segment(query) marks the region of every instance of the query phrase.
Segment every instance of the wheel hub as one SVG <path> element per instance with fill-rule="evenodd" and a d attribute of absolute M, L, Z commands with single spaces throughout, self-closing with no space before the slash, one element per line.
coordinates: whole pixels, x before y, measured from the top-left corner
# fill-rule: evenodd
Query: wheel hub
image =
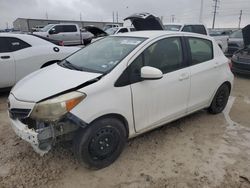
<path fill-rule="evenodd" d="M 89 145 L 89 149 L 91 156 L 94 160 L 101 160 L 106 158 L 110 156 L 118 146 L 118 134 L 116 130 L 114 128 L 110 127 L 106 127 L 97 131 L 95 135 L 91 140 L 90 144 Z"/>

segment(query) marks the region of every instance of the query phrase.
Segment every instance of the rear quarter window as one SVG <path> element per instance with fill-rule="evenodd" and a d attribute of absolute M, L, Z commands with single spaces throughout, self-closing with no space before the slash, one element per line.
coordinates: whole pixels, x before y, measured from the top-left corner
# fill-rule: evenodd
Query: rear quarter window
<path fill-rule="evenodd" d="M 191 56 L 191 60 L 192 60 L 191 64 L 193 65 L 205 62 L 213 59 L 213 44 L 210 40 L 198 38 L 189 38 L 187 39 L 190 50 Z"/>
<path fill-rule="evenodd" d="M 20 39 L 13 37 L 0 37 L 0 52 L 4 53 L 5 52 L 13 52 L 24 49 L 30 47 L 31 47 L 31 45 L 27 43 Z"/>

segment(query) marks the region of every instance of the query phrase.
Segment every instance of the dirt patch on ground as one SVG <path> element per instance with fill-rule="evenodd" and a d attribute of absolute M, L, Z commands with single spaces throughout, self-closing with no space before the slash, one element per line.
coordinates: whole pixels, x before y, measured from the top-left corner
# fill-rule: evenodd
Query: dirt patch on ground
<path fill-rule="evenodd" d="M 104 169 L 97 171 L 88 170 L 80 166 L 74 158 L 70 148 L 70 144 L 57 146 L 54 150 L 42 157 L 35 153 L 29 144 L 21 140 L 15 135 L 10 126 L 7 116 L 6 94 L 0 95 L 0 187 L 66 187 L 122 188 L 146 187 L 155 188 L 167 187 L 180 188 L 186 187 L 191 188 L 209 187 L 242 188 L 250 187 L 250 123 L 249 119 L 250 111 L 250 79 L 246 78 L 236 77 L 234 89 L 227 108 L 224 113 L 217 115 L 210 115 L 205 111 L 201 111 L 182 119 L 167 125 L 137 138 L 130 140 L 120 158 L 112 165 Z"/>

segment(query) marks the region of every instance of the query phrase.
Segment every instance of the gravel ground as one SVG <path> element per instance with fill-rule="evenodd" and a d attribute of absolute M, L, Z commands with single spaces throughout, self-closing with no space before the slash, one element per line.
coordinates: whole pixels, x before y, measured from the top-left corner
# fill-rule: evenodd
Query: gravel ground
<path fill-rule="evenodd" d="M 29 144 L 21 140 L 15 135 L 10 126 L 6 111 L 7 109 L 6 102 L 7 94 L 0 94 L 0 187 L 6 188 L 21 187 L 52 187 L 59 188 L 70 187 L 103 188 L 122 187 L 135 188 L 139 187 L 162 188 L 168 187 L 175 188 L 205 188 L 209 187 L 228 188 L 245 188 L 250 187 L 250 85 L 250 78 L 236 77 L 234 88 L 225 112 L 218 115 L 210 115 L 205 111 L 201 111 L 136 138 L 129 141 L 126 148 L 118 160 L 112 165 L 104 169 L 97 171 L 88 170 L 80 166 L 74 158 L 70 148 L 70 144 L 57 146 L 54 150 L 42 157 L 35 153 Z"/>

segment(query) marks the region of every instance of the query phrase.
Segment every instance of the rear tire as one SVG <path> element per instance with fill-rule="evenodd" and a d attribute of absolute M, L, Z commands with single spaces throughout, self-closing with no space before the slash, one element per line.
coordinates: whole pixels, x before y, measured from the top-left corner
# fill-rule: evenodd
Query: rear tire
<path fill-rule="evenodd" d="M 226 106 L 227 104 L 230 93 L 230 89 L 229 89 L 228 85 L 224 84 L 221 86 L 220 86 L 216 93 L 210 106 L 208 109 L 208 112 L 212 114 L 217 114 L 222 112 Z"/>
<path fill-rule="evenodd" d="M 80 129 L 76 136 L 74 140 L 74 152 L 76 157 L 81 164 L 88 168 L 97 169 L 105 168 L 114 162 L 118 158 L 122 151 L 126 143 L 127 138 L 126 137 L 126 130 L 122 122 L 117 119 L 113 118 L 106 118 L 97 120 L 90 124 L 88 128 L 84 129 Z"/>

